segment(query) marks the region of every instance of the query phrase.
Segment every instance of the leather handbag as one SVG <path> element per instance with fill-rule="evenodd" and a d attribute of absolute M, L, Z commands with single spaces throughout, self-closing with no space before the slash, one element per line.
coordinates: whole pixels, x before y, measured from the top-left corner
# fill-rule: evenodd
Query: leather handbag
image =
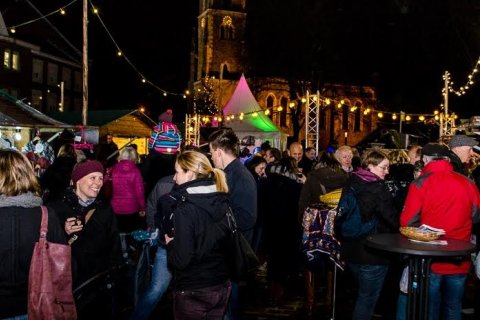
<path fill-rule="evenodd" d="M 76 319 L 77 315 L 72 290 L 71 253 L 71 249 L 69 245 L 47 242 L 46 237 L 48 230 L 48 212 L 46 207 L 42 206 L 42 214 L 39 240 L 34 247 L 29 273 L 28 294 L 28 320 L 50 319 L 59 320 L 69 320 Z"/>
<path fill-rule="evenodd" d="M 229 254 L 230 274 L 232 280 L 240 280 L 257 268 L 259 261 L 255 253 L 246 239 L 238 228 L 231 208 L 229 208 L 226 215 L 231 234 L 231 249 Z"/>

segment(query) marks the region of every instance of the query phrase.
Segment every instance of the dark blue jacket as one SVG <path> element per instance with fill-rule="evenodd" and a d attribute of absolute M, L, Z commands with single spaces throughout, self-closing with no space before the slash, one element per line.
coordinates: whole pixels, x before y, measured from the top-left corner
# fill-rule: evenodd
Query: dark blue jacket
<path fill-rule="evenodd" d="M 227 183 L 229 190 L 231 207 L 238 225 L 246 239 L 251 242 L 253 237 L 253 229 L 255 225 L 257 217 L 257 187 L 254 179 L 246 167 L 241 163 L 239 159 L 235 159 L 223 169 L 227 179 Z"/>

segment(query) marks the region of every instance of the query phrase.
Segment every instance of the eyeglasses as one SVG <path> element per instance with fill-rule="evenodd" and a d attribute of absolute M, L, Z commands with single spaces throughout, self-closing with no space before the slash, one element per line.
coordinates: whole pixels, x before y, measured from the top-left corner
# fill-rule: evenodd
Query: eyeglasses
<path fill-rule="evenodd" d="M 384 170 L 384 171 L 388 171 L 389 170 L 389 166 L 383 166 L 377 165 L 377 167 L 378 167 Z"/>

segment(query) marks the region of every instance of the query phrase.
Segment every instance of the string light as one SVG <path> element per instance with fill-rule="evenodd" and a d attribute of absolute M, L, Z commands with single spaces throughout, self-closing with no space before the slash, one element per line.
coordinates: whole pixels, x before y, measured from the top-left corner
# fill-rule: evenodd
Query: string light
<path fill-rule="evenodd" d="M 74 0 L 64 6 L 39 17 L 34 19 L 23 22 L 13 26 L 7 27 L 9 28 L 11 33 L 13 34 L 15 33 L 17 28 L 30 24 L 43 19 L 52 15 L 59 13 L 64 16 L 66 13 L 65 9 L 71 5 L 78 1 L 79 0 Z"/>
<path fill-rule="evenodd" d="M 476 61 L 475 65 L 469 75 L 468 75 L 466 80 L 463 86 L 461 86 L 457 89 L 456 90 L 453 86 L 454 82 L 452 80 L 451 82 L 450 74 L 447 70 L 443 76 L 443 80 L 447 80 L 447 84 L 449 92 L 456 94 L 457 96 L 461 96 L 465 94 L 475 83 L 474 79 L 479 70 L 480 66 L 480 56 Z M 445 95 L 445 89 L 443 89 L 441 94 Z"/>

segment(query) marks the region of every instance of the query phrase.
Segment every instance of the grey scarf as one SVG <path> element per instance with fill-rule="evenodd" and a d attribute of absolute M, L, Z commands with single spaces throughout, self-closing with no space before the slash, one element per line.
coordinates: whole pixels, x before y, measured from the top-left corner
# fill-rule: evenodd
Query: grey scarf
<path fill-rule="evenodd" d="M 43 202 L 41 198 L 37 196 L 30 192 L 26 192 L 28 193 L 24 193 L 17 196 L 10 196 L 0 195 L 0 207 L 10 207 L 14 206 L 26 208 L 31 208 L 41 206 Z"/>

